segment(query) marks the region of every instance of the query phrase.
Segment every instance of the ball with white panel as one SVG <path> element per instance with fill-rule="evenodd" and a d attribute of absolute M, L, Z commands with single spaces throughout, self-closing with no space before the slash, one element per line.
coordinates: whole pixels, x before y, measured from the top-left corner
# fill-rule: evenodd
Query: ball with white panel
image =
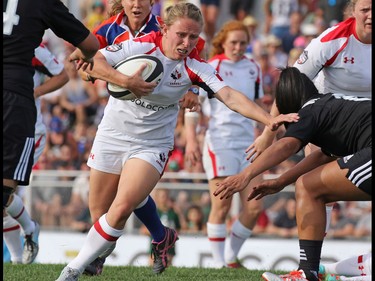
<path fill-rule="evenodd" d="M 142 54 L 140 55 L 136 55 L 129 57 L 115 65 L 114 68 L 121 73 L 128 76 L 132 76 L 140 69 L 142 65 L 146 65 L 146 68 L 143 70 L 142 75 L 143 79 L 147 82 L 158 82 L 162 79 L 164 69 L 162 64 L 160 60 L 156 57 L 150 55 Z M 130 90 L 121 87 L 112 83 L 107 83 L 107 87 L 109 94 L 115 98 L 123 100 L 130 100 L 136 98 L 134 94 Z"/>

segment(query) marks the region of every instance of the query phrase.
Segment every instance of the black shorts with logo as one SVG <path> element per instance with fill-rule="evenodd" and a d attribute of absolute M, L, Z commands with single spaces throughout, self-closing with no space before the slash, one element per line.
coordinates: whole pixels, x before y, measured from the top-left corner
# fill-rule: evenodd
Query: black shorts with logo
<path fill-rule="evenodd" d="M 341 169 L 349 168 L 349 170 L 346 176 L 353 184 L 362 190 L 372 196 L 372 147 L 368 147 L 359 151 L 352 155 L 346 156 L 337 160 L 338 163 Z"/>
<path fill-rule="evenodd" d="M 28 185 L 33 164 L 35 127 L 36 119 L 36 110 L 35 101 L 19 94 L 4 90 L 3 91 L 3 179 L 12 179 L 17 181 L 21 185 Z"/>

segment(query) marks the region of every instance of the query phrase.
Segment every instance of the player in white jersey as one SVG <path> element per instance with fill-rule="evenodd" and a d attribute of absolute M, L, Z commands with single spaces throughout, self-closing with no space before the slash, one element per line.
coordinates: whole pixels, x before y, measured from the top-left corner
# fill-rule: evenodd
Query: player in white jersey
<path fill-rule="evenodd" d="M 315 85 L 319 91 L 324 94 L 329 93 L 340 93 L 351 96 L 354 94 L 361 97 L 372 98 L 372 62 L 371 58 L 372 54 L 372 0 L 351 0 L 349 5 L 352 12 L 352 16 L 334 26 L 329 28 L 316 38 L 312 40 L 295 63 L 294 66 L 313 80 Z M 329 227 L 333 203 L 329 203 L 326 209 L 327 217 L 326 232 Z M 313 151 L 319 148 L 309 143 L 305 150 L 305 155 L 309 155 Z"/>
<path fill-rule="evenodd" d="M 102 253 L 110 248 L 122 234 L 127 219 L 134 210 L 142 205 L 161 177 L 174 143 L 174 131 L 177 120 L 180 99 L 193 84 L 198 85 L 206 90 L 210 98 L 214 96 L 226 104 L 233 110 L 237 111 L 247 117 L 255 119 L 275 129 L 283 122 L 290 120 L 298 121 L 298 115 L 281 115 L 274 119 L 264 110 L 239 92 L 227 86 L 216 72 L 214 68 L 201 59 L 195 47 L 203 27 L 203 18 L 199 9 L 192 3 L 180 2 L 170 8 L 160 32 L 153 32 L 143 36 L 101 49 L 95 59 L 95 67 L 88 73 L 95 77 L 128 89 L 138 97 L 133 100 L 120 100 L 110 97 L 96 135 L 88 163 L 91 168 L 113 174 L 114 179 L 121 175 L 117 190 L 105 193 L 114 200 L 109 209 L 91 228 L 79 253 L 63 270 L 57 280 L 78 280 L 85 267 Z M 122 60 L 135 54 L 150 54 L 160 59 L 164 67 L 164 75 L 159 83 L 150 83 L 153 90 L 146 92 L 137 90 L 137 83 L 144 82 L 140 75 L 143 67 L 133 76 L 122 75 L 111 66 Z M 162 261 L 162 266 L 167 267 L 167 252 L 179 237 L 173 229 L 169 229 L 161 242 L 152 242 L 152 256 Z M 78 62 L 78 68 L 86 64 Z M 73 52 L 71 59 L 76 58 Z"/>
<path fill-rule="evenodd" d="M 372 253 L 371 252 L 361 255 L 353 256 L 348 258 L 342 259 L 334 263 L 325 263 L 319 265 L 319 276 L 322 280 L 329 281 L 333 281 L 337 280 L 342 281 L 368 281 L 372 280 Z"/>
<path fill-rule="evenodd" d="M 39 226 L 37 222 L 33 221 L 27 211 L 19 194 L 20 190 L 17 190 L 17 193 L 13 193 L 10 198 L 10 202 L 6 209 L 8 215 L 3 218 L 3 237 L 10 253 L 12 263 L 21 263 L 28 264 L 33 262 L 37 255 L 39 248 L 38 244 Z M 35 69 L 34 80 L 34 91 L 35 103 L 37 110 L 37 120 L 35 126 L 35 141 L 34 166 L 37 162 L 44 149 L 46 142 L 46 127 L 43 123 L 39 97 L 55 90 L 67 83 L 69 79 L 62 63 L 58 61 L 54 55 L 42 44 L 35 50 L 35 55 L 32 62 Z M 20 237 L 21 229 L 25 237 L 23 249 Z M 46 74 L 50 78 L 44 82 Z M 20 185 L 18 189 L 23 188 Z"/>
<path fill-rule="evenodd" d="M 312 40 L 295 63 L 294 66 L 313 80 L 315 85 L 321 93 L 342 93 L 346 95 L 352 95 L 355 93 L 363 97 L 371 98 L 372 79 L 372 33 L 371 0 L 351 0 L 354 10 L 354 17 L 350 17 L 346 20 L 326 30 L 320 35 Z"/>
<path fill-rule="evenodd" d="M 214 98 L 207 99 L 203 102 L 208 104 L 208 128 L 206 132 L 203 153 L 203 165 L 209 184 L 211 203 L 211 208 L 207 224 L 207 234 L 211 247 L 211 251 L 215 268 L 229 267 L 234 268 L 242 267 L 237 256 L 243 244 L 250 235 L 262 208 L 261 201 L 247 202 L 247 195 L 250 191 L 251 184 L 240 195 L 242 208 L 231 228 L 230 235 L 227 240 L 227 232 L 226 219 L 231 207 L 232 199 L 222 200 L 212 195 L 216 188 L 216 184 L 228 176 L 236 174 L 249 165 L 244 153 L 249 143 L 254 141 L 254 121 L 243 116 L 229 109 L 225 104 Z M 260 67 L 255 61 L 244 56 L 250 37 L 246 26 L 239 21 L 227 21 L 213 38 L 210 56 L 208 63 L 213 66 L 226 83 L 233 88 L 243 93 L 251 100 L 259 102 L 264 95 L 262 83 L 262 76 Z"/>

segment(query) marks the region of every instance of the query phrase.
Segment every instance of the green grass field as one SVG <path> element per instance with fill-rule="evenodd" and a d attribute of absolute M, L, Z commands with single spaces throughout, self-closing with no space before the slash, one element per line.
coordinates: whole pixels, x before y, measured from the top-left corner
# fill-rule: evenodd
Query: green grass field
<path fill-rule="evenodd" d="M 151 267 L 117 266 L 105 266 L 102 275 L 93 277 L 82 275 L 79 280 L 104 281 L 123 281 L 127 280 L 142 281 L 188 281 L 238 281 L 258 281 L 262 280 L 261 275 L 263 271 L 250 270 L 244 269 L 232 269 L 226 268 L 222 269 L 202 268 L 171 267 L 167 268 L 165 272 L 160 275 L 153 275 Z M 52 264 L 13 265 L 8 263 L 2 265 L 4 270 L 3 277 L 3 281 L 53 281 L 57 279 L 64 265 Z"/>

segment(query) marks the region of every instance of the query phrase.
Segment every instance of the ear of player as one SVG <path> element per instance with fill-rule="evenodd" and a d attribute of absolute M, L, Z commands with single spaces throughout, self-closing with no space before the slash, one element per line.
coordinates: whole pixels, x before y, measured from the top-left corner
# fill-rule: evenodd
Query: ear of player
<path fill-rule="evenodd" d="M 114 68 L 122 74 L 130 76 L 137 72 L 142 65 L 146 64 L 146 68 L 143 70 L 142 75 L 143 79 L 147 82 L 159 82 L 162 78 L 164 69 L 162 64 L 160 60 L 156 57 L 149 55 L 141 54 L 143 55 L 135 55 L 128 58 L 116 64 Z M 135 98 L 135 95 L 131 91 L 127 89 L 111 83 L 107 83 L 107 87 L 109 94 L 115 98 L 123 100 L 130 100 Z"/>

